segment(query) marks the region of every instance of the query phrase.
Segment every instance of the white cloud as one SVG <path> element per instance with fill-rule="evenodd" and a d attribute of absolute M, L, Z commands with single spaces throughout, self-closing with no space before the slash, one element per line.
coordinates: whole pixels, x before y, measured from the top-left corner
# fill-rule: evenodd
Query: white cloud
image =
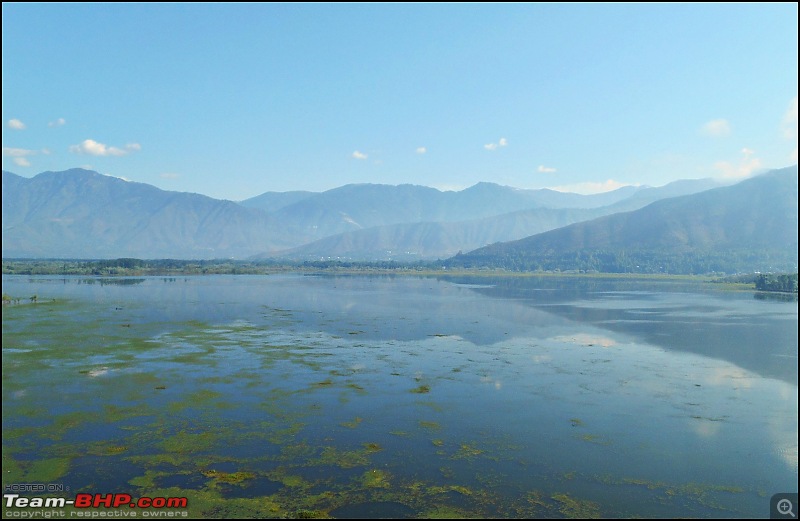
<path fill-rule="evenodd" d="M 723 137 L 728 136 L 731 132 L 731 127 L 729 123 L 726 119 L 717 119 L 706 122 L 701 129 L 702 134 L 709 137 Z"/>
<path fill-rule="evenodd" d="M 610 179 L 604 182 L 586 182 L 554 187 L 550 189 L 562 192 L 569 192 L 587 195 L 608 192 L 625 186 L 629 186 L 630 184 L 621 182 Z"/>
<path fill-rule="evenodd" d="M 425 147 L 419 147 L 416 149 L 416 153 L 419 154 L 424 154 L 427 152 L 427 148 Z"/>
<path fill-rule="evenodd" d="M 739 179 L 748 177 L 763 167 L 761 161 L 755 156 L 755 151 L 744 147 L 741 151 L 743 157 L 737 162 L 719 161 L 714 164 L 713 168 L 719 172 L 719 177 L 726 179 Z"/>
<path fill-rule="evenodd" d="M 26 126 L 23 122 L 18 119 L 12 119 L 8 121 L 8 125 L 11 129 L 20 130 L 24 129 L 27 127 Z"/>
<path fill-rule="evenodd" d="M 12 157 L 14 163 L 18 166 L 23 167 L 27 167 L 32 166 L 30 162 L 27 158 L 27 156 L 32 156 L 37 154 L 37 152 L 33 150 L 23 149 L 19 148 L 3 147 L 2 150 L 2 155 Z"/>
<path fill-rule="evenodd" d="M 505 138 L 501 137 L 497 143 L 493 143 L 485 144 L 484 147 L 485 149 L 490 151 L 494 151 L 501 147 L 506 147 L 508 144 L 508 140 Z"/>
<path fill-rule="evenodd" d="M 543 173 L 553 173 L 557 171 L 556 169 L 551 167 L 547 167 L 543 165 L 540 165 L 537 170 L 538 172 Z"/>
<path fill-rule="evenodd" d="M 48 125 L 50 127 L 57 127 L 62 126 L 66 124 L 66 120 L 63 118 L 58 118 L 57 120 L 49 122 Z"/>
<path fill-rule="evenodd" d="M 22 157 L 36 154 L 36 151 L 32 150 L 16 148 L 6 147 L 2 147 L 2 156 L 18 157 Z"/>
<path fill-rule="evenodd" d="M 141 145 L 134 143 L 127 144 L 124 149 L 106 145 L 95 141 L 91 139 L 86 139 L 81 144 L 71 146 L 69 150 L 74 153 L 94 155 L 95 156 L 123 156 L 133 151 L 137 151 L 141 150 Z"/>
<path fill-rule="evenodd" d="M 367 155 L 356 150 L 352 154 L 352 158 L 363 160 L 367 159 L 368 156 Z"/>
<path fill-rule="evenodd" d="M 782 132 L 785 139 L 790 140 L 797 140 L 798 124 L 798 98 L 796 97 L 791 100 L 790 105 L 783 117 L 782 126 Z"/>

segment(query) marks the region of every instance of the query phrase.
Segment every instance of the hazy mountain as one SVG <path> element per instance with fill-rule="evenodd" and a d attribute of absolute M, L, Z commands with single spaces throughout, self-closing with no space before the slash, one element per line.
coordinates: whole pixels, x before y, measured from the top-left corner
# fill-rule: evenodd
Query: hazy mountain
<path fill-rule="evenodd" d="M 171 192 L 82 169 L 43 173 L 29 179 L 3 171 L 3 257 L 107 258 L 112 257 L 165 258 L 281 257 L 296 259 L 342 257 L 356 260 L 441 258 L 496 242 L 517 239 L 616 211 L 620 207 L 638 207 L 672 190 L 671 185 L 657 189 L 630 187 L 598 195 L 582 195 L 543 190 L 522 190 L 490 183 L 479 183 L 458 193 L 411 185 L 352 184 L 323 192 L 268 192 L 238 204 L 189 193 Z M 680 190 L 700 189 L 697 183 L 684 187 Z"/>
<path fill-rule="evenodd" d="M 455 222 L 431 222 L 387 225 L 333 235 L 290 250 L 259 256 L 265 258 L 283 258 L 295 260 L 335 259 L 350 260 L 410 260 L 447 258 L 461 251 L 466 251 L 496 242 L 514 240 L 528 235 L 561 227 L 604 214 L 604 209 L 560 209 L 538 208 L 478 219 Z"/>
<path fill-rule="evenodd" d="M 595 208 L 618 202 L 638 191 L 638 187 L 627 187 L 611 192 L 593 195 L 563 193 L 545 189 L 535 190 L 525 190 L 483 182 L 461 191 L 440 191 L 433 188 L 407 184 L 398 186 L 375 184 L 352 184 L 305 197 L 298 202 L 281 207 L 272 213 L 279 221 L 292 223 L 307 234 L 319 239 L 342 233 L 391 225 L 417 223 L 447 223 L 486 218 L 523 210 L 539 208 Z"/>
<path fill-rule="evenodd" d="M 610 192 L 588 196 L 547 190 L 519 190 L 490 183 L 480 183 L 461 192 L 446 192 L 441 194 L 445 199 L 437 215 L 447 217 L 439 222 L 418 222 L 378 226 L 335 234 L 287 251 L 261 256 L 301 260 L 336 258 L 352 260 L 423 259 L 447 258 L 461 251 L 467 251 L 500 241 L 511 241 L 571 224 L 624 210 L 638 209 L 660 198 L 697 192 L 720 185 L 712 179 L 677 181 L 658 188 L 629 186 Z M 516 205 L 526 207 L 534 205 L 534 209 L 522 210 L 496 215 L 497 208 L 508 208 Z M 470 216 L 479 213 L 489 214 L 481 219 L 469 218 L 453 222 L 457 217 Z M 350 185 L 353 190 L 364 189 L 365 185 Z M 382 187 L 387 191 L 395 187 Z"/>
<path fill-rule="evenodd" d="M 611 213 L 635 210 L 662 199 L 697 193 L 715 188 L 721 187 L 726 185 L 719 181 L 709 178 L 702 179 L 679 180 L 660 187 L 654 187 L 644 186 L 627 198 L 611 204 L 609 208 Z"/>
<path fill-rule="evenodd" d="M 255 208 L 270 212 L 274 212 L 288 206 L 308 198 L 317 194 L 316 192 L 304 191 L 291 191 L 287 192 L 267 192 L 255 197 L 249 198 L 238 203 L 249 208 Z"/>
<path fill-rule="evenodd" d="M 106 258 L 113 257 L 166 258 L 204 258 L 243 257 L 267 250 L 284 249 L 298 244 L 296 232 L 258 211 L 248 209 L 229 201 L 222 201 L 196 194 L 163 191 L 149 185 L 131 182 L 82 169 L 75 169 L 62 172 L 44 172 L 30 179 L 2 171 L 2 217 L 3 221 L 2 250 L 4 257 Z"/>
<path fill-rule="evenodd" d="M 656 264 L 660 258 L 736 257 L 740 263 L 769 268 L 772 261 L 796 265 L 798 242 L 798 171 L 796 165 L 748 179 L 732 186 L 718 188 L 691 195 L 664 199 L 635 211 L 615 214 L 539 234 L 513 242 L 491 245 L 451 259 L 451 265 L 496 266 L 512 263 L 521 263 L 545 265 L 552 260 L 573 257 L 585 263 L 587 255 L 597 255 L 597 262 L 602 264 L 604 255 L 617 258 L 634 253 L 642 259 L 653 259 Z"/>

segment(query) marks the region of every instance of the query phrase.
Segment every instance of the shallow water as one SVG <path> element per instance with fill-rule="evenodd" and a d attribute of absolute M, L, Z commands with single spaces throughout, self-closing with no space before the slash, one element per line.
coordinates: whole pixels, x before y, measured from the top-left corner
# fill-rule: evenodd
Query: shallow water
<path fill-rule="evenodd" d="M 3 276 L 3 292 L 23 301 L 3 308 L 3 484 L 38 482 L 65 484 L 73 492 L 126 492 L 136 496 L 187 496 L 191 515 L 214 517 L 248 516 L 523 517 L 768 517 L 771 494 L 797 490 L 797 303 L 742 291 L 724 291 L 710 284 L 592 278 L 444 278 L 274 275 L 109 279 Z"/>

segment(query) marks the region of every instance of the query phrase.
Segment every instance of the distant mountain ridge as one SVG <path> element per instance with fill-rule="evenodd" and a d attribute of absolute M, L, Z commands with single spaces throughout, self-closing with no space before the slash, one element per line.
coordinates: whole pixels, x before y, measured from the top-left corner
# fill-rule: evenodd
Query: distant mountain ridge
<path fill-rule="evenodd" d="M 797 269 L 798 231 L 798 172 L 797 165 L 766 173 L 731 186 L 717 188 L 690 195 L 662 199 L 635 211 L 618 213 L 542 233 L 512 242 L 490 245 L 448 260 L 450 266 L 500 266 L 512 264 L 528 269 L 542 268 L 547 269 L 555 262 L 572 269 L 619 261 L 627 255 L 643 265 L 650 258 L 657 264 L 663 264 L 665 259 L 708 257 L 714 255 L 734 257 L 743 265 L 749 262 L 766 270 L 777 267 Z M 569 266 L 569 258 L 574 258 L 574 265 Z"/>
<path fill-rule="evenodd" d="M 493 243 L 517 239 L 616 211 L 621 207 L 639 207 L 668 193 L 699 191 L 708 185 L 708 180 L 687 181 L 658 188 L 628 187 L 612 192 L 587 196 L 544 190 L 523 190 L 484 182 L 458 192 L 443 192 L 433 188 L 411 185 L 352 184 L 323 192 L 268 192 L 239 203 L 218 200 L 197 194 L 164 191 L 147 184 L 130 182 L 81 168 L 60 172 L 44 172 L 30 179 L 3 170 L 3 257 L 94 258 L 120 257 L 204 259 L 223 258 L 277 258 L 300 259 L 339 258 L 350 260 L 407 259 L 438 259 Z"/>
<path fill-rule="evenodd" d="M 4 257 L 106 258 L 115 257 L 168 258 L 219 258 L 251 255 L 255 252 L 292 246 L 291 232 L 271 217 L 229 201 L 221 201 L 197 194 L 162 191 L 150 185 L 131 182 L 82 169 L 75 169 L 63 172 L 45 172 L 29 179 L 2 171 L 2 214 L 3 224 L 2 247 Z"/>

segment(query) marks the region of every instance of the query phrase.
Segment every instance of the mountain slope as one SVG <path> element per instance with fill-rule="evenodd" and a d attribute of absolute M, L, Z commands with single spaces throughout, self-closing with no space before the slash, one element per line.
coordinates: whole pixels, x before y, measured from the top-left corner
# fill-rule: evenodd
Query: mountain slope
<path fill-rule="evenodd" d="M 410 260 L 446 258 L 457 253 L 495 242 L 513 240 L 535 233 L 549 230 L 602 215 L 603 209 L 559 209 L 540 208 L 529 210 L 524 210 L 487 218 L 455 222 L 429 222 L 387 225 L 333 235 L 290 250 L 259 256 L 263 258 L 282 258 L 294 260 L 308 260 L 326 258 L 334 258 L 350 260 Z"/>
<path fill-rule="evenodd" d="M 221 201 L 197 194 L 162 191 L 149 185 L 129 182 L 83 169 L 75 169 L 63 172 L 44 172 L 29 180 L 3 170 L 2 179 L 3 257 L 106 258 L 113 257 L 168 258 L 211 258 L 247 256 L 265 250 L 284 249 L 298 244 L 292 232 L 261 212 L 244 208 L 230 201 Z"/>
<path fill-rule="evenodd" d="M 259 209 L 269 212 L 274 212 L 303 200 L 316 194 L 315 192 L 305 191 L 290 191 L 288 192 L 266 192 L 258 196 L 247 199 L 239 202 L 242 206 Z"/>
<path fill-rule="evenodd" d="M 620 207 L 637 207 L 674 189 L 633 187 L 591 196 L 543 190 L 523 190 L 483 182 L 458 192 L 444 192 L 423 186 L 362 184 L 346 186 L 320 193 L 304 192 L 266 193 L 238 204 L 194 194 L 164 191 L 150 185 L 134 183 L 79 168 L 63 172 L 45 172 L 29 179 L 3 171 L 3 256 L 8 257 L 98 258 L 121 257 L 158 258 L 225 258 L 280 257 L 294 259 L 343 257 L 355 260 L 443 258 L 487 244 L 516 239 L 609 213 Z M 681 190 L 699 189 L 697 184 L 689 181 Z"/>
<path fill-rule="evenodd" d="M 540 208 L 595 208 L 617 202 L 628 197 L 637 191 L 638 187 L 625 187 L 613 192 L 591 195 L 555 192 L 547 189 L 525 190 L 483 182 L 458 192 L 448 191 L 443 192 L 429 187 L 414 185 L 351 184 L 305 197 L 293 204 L 283 205 L 277 203 L 272 215 L 283 222 L 291 223 L 305 233 L 319 239 L 333 235 L 382 226 L 416 223 L 454 222 L 487 218 L 521 210 Z M 246 204 L 252 204 L 253 200 L 247 200 Z M 266 205 L 258 206 L 267 210 Z"/>
<path fill-rule="evenodd" d="M 609 270 L 603 263 L 619 263 L 621 257 L 628 256 L 630 261 L 648 265 L 647 269 L 658 271 L 657 263 L 663 269 L 664 260 L 728 257 L 729 270 L 735 264 L 747 264 L 754 269 L 768 269 L 777 263 L 790 268 L 797 265 L 798 225 L 797 202 L 798 198 L 797 165 L 758 176 L 728 187 L 717 188 L 696 194 L 661 200 L 635 211 L 611 215 L 540 234 L 513 242 L 488 246 L 448 260 L 452 266 L 501 266 L 510 263 L 551 270 L 560 261 L 560 269 L 580 269 L 587 266 Z"/>
<path fill-rule="evenodd" d="M 329 236 L 291 250 L 259 256 L 297 260 L 332 258 L 355 261 L 439 259 L 501 241 L 511 241 L 578 222 L 625 210 L 634 210 L 661 198 L 697 192 L 721 185 L 711 179 L 677 181 L 661 187 L 626 187 L 616 191 L 588 196 L 544 190 L 519 191 L 511 189 L 512 194 L 524 197 L 520 204 L 565 205 L 560 208 L 545 207 L 515 211 L 476 219 L 472 218 L 454 222 L 425 222 L 396 224 L 349 231 Z M 469 214 L 469 208 L 494 210 L 514 205 L 508 199 L 509 188 L 489 183 L 481 183 L 458 193 L 451 193 L 450 205 L 456 206 L 456 196 L 461 209 L 447 208 L 442 212 L 452 218 Z M 608 201 L 618 201 L 608 206 L 597 206 Z M 625 194 L 633 194 L 621 200 Z"/>

